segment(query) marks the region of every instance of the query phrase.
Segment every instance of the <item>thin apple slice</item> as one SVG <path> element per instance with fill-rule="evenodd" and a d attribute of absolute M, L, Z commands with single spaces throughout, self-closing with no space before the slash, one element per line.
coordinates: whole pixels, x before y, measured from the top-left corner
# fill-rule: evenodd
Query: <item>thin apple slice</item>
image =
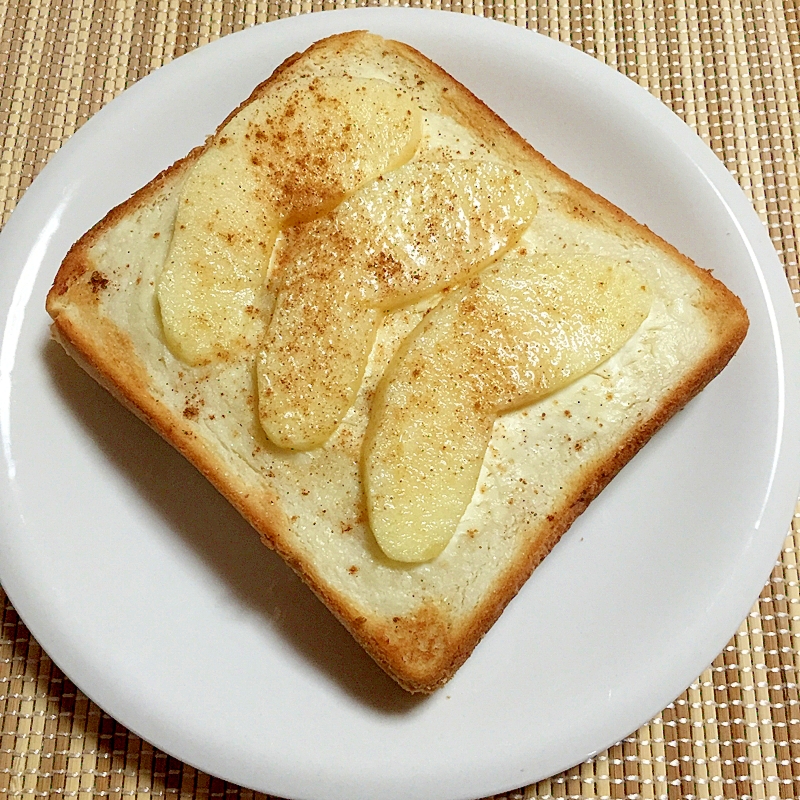
<path fill-rule="evenodd" d="M 363 453 L 363 476 L 370 523 L 378 544 L 387 556 L 398 561 L 419 562 L 436 557 L 450 540 L 473 495 L 495 419 L 503 412 L 532 403 L 592 370 L 618 350 L 633 335 L 649 312 L 650 294 L 637 272 L 628 264 L 595 257 L 529 255 L 517 250 L 444 299 L 420 324 L 401 347 L 383 377 L 372 407 Z"/>
<path fill-rule="evenodd" d="M 327 213 L 360 186 L 406 162 L 414 153 L 421 137 L 422 112 L 404 91 L 383 80 L 343 76 L 297 81 L 277 86 L 249 104 L 221 129 L 193 167 L 182 188 L 172 241 L 158 288 L 158 297 L 167 344 L 178 357 L 190 364 L 225 358 L 227 351 L 250 345 L 259 339 L 264 325 L 260 296 L 275 239 L 280 228 Z"/>
<path fill-rule="evenodd" d="M 232 147 L 228 153 L 219 148 L 211 148 L 203 156 L 184 183 L 169 252 L 157 288 L 165 339 L 172 352 L 187 364 L 224 359 L 228 351 L 244 346 L 257 335 L 259 319 L 256 313 L 261 300 L 260 291 L 279 228 L 271 211 L 254 203 L 258 185 L 257 174 L 247 164 L 245 151 Z"/>
<path fill-rule="evenodd" d="M 326 217 L 287 229 L 277 245 L 271 283 L 277 298 L 258 363 L 259 410 L 262 426 L 273 443 L 296 449 L 309 449 L 324 444 L 353 404 L 383 311 L 412 303 L 440 289 L 468 279 L 515 242 L 536 212 L 536 200 L 530 184 L 519 172 L 495 163 L 468 159 L 452 164 L 411 162 L 365 186 Z"/>
<path fill-rule="evenodd" d="M 355 297 L 349 270 L 354 244 L 347 236 L 332 236 L 334 226 L 317 222 L 288 229 L 279 243 L 275 270 L 279 272 L 286 268 L 284 259 L 290 257 L 292 271 L 277 296 L 265 347 L 259 353 L 257 365 L 260 420 L 265 433 L 273 443 L 285 448 L 309 449 L 324 443 L 354 400 L 374 340 L 381 312 L 363 303 L 363 296 Z"/>
<path fill-rule="evenodd" d="M 536 214 L 538 203 L 533 186 L 518 170 L 499 163 L 474 158 L 449 162 L 413 162 L 367 186 L 352 198 L 348 219 L 342 218 L 342 223 L 366 242 L 370 241 L 375 252 L 364 278 L 371 289 L 370 303 L 388 311 L 415 302 L 440 290 L 463 282 L 479 272 L 517 242 Z"/>

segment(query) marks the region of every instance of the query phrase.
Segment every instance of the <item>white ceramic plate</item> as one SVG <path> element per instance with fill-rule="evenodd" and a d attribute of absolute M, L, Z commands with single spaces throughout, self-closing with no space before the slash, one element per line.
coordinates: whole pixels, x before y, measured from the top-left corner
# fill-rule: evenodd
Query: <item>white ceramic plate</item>
<path fill-rule="evenodd" d="M 0 484 L 0 580 L 27 625 L 56 663 L 113 717 L 167 752 L 216 775 L 277 795 L 304 798 L 473 798 L 525 785 L 581 761 L 632 731 L 681 692 L 725 645 L 767 579 L 788 527 L 800 480 L 798 325 L 784 276 L 758 218 L 719 161 L 674 115 L 633 83 L 575 50 L 521 29 L 464 15 L 400 9 L 370 9 L 305 15 L 248 30 L 195 51 L 146 78 L 98 114 L 60 151 L 29 189 L 0 238 L 0 437 L 4 475 Z M 745 302 L 753 322 L 747 341 L 726 371 L 642 451 L 563 539 L 450 684 L 429 699 L 411 699 L 384 677 L 342 629 L 192 468 L 81 373 L 49 339 L 44 296 L 68 246 L 104 213 L 201 140 L 283 58 L 329 33 L 364 27 L 414 44 L 471 88 L 552 160 L 656 230 L 725 281 Z"/>

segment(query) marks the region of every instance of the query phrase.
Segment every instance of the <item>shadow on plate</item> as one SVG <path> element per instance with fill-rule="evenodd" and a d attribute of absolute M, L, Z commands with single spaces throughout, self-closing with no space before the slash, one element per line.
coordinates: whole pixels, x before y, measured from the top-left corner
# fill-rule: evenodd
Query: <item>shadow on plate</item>
<path fill-rule="evenodd" d="M 228 585 L 240 604 L 262 614 L 290 645 L 357 700 L 385 713 L 402 713 L 418 706 L 425 698 L 409 695 L 385 675 L 325 607 L 277 555 L 262 545 L 256 533 L 202 475 L 167 443 L 122 406 L 78 367 L 54 341 L 47 341 L 42 354 L 55 387 L 108 460 L 126 475 L 138 492 Z"/>

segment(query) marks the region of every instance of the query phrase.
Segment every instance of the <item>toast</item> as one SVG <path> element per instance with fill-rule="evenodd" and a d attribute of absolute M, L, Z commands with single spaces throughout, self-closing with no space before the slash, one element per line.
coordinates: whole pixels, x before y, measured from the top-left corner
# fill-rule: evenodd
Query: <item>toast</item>
<path fill-rule="evenodd" d="M 409 692 L 431 692 L 448 681 L 573 521 L 657 430 L 723 368 L 743 341 L 749 323 L 743 306 L 727 288 L 656 235 L 552 165 L 456 80 L 411 47 L 361 31 L 333 36 L 286 60 L 206 141 L 113 210 L 74 245 L 62 263 L 46 301 L 54 336 L 81 366 L 191 461 L 256 529 L 264 544 L 276 550 L 388 674 Z M 509 394 L 477 382 L 472 405 L 483 414 L 461 439 L 481 450 L 469 490 L 441 543 L 409 559 L 379 543 L 375 533 L 388 506 L 374 459 L 392 460 L 393 444 L 380 445 L 383 418 L 396 425 L 396 378 L 422 353 L 432 325 L 450 308 L 476 320 L 475 299 L 509 264 L 532 259 L 540 271 L 595 260 L 630 270 L 648 297 L 644 309 L 623 336 L 555 383 L 543 381 L 536 392 Z M 349 392 L 331 419 L 307 431 L 311 409 L 298 416 L 299 430 L 264 418 L 274 395 L 268 375 L 277 373 L 289 392 L 296 391 L 303 359 L 271 357 L 283 344 L 269 334 L 280 315 L 302 314 L 304 296 L 327 279 L 311 267 L 298 281 L 292 307 L 285 287 L 291 282 L 281 259 L 298 231 L 310 242 L 330 217 L 353 219 L 364 191 L 416 164 L 445 182 L 470 159 L 508 171 L 499 183 L 511 188 L 503 222 L 490 218 L 484 226 L 498 241 L 463 271 L 430 280 L 425 290 L 364 315 L 344 316 L 342 341 L 332 349 L 366 352 L 346 384 Z M 288 208 L 285 196 L 267 199 L 278 215 L 276 238 L 266 242 L 255 221 L 241 258 L 257 264 L 251 276 L 218 298 L 215 286 L 198 289 L 190 309 L 246 295 L 235 324 L 206 326 L 210 334 L 182 352 L 183 306 L 174 303 L 169 275 L 179 275 L 181 204 L 204 196 L 187 190 L 204 155 L 249 129 L 241 123 L 264 98 L 279 97 L 284 109 L 296 87 L 340 86 L 343 77 L 361 93 L 361 81 L 386 82 L 420 119 L 392 132 L 394 156 L 378 157 L 373 168 Z M 296 174 L 280 173 L 286 187 L 311 164 L 299 158 Z M 498 397 L 489 414 L 477 408 L 489 395 Z M 486 428 L 487 442 L 475 444 L 473 430 Z M 360 117 L 346 125 L 376 125 Z M 287 359 L 295 372 L 279 373 Z"/>

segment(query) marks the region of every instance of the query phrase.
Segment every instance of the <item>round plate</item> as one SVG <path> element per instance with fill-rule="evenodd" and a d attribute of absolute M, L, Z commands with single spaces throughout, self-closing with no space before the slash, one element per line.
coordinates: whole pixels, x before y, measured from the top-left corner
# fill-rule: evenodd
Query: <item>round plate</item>
<path fill-rule="evenodd" d="M 243 31 L 192 52 L 142 80 L 93 118 L 60 151 L 31 186 L 0 237 L 0 440 L 5 476 L 0 484 L 0 581 L 40 645 L 79 687 L 115 718 L 162 749 L 210 773 L 268 793 L 297 798 L 473 798 L 522 786 L 583 760 L 634 730 L 678 695 L 724 646 L 761 590 L 784 540 L 800 483 L 798 323 L 784 276 L 763 228 L 739 188 L 710 150 L 665 107 L 627 79 L 573 49 L 513 26 L 452 13 L 397 9 L 363 9 L 313 14 Z M 415 45 L 469 87 L 553 161 L 636 217 L 725 281 L 744 301 L 753 323 L 744 346 L 720 377 L 652 440 L 564 537 L 450 684 L 429 698 L 411 699 L 385 677 L 316 600 L 189 465 L 94 384 L 49 340 L 44 298 L 67 247 L 95 221 L 207 135 L 282 59 L 330 33 L 362 27 Z"/>

